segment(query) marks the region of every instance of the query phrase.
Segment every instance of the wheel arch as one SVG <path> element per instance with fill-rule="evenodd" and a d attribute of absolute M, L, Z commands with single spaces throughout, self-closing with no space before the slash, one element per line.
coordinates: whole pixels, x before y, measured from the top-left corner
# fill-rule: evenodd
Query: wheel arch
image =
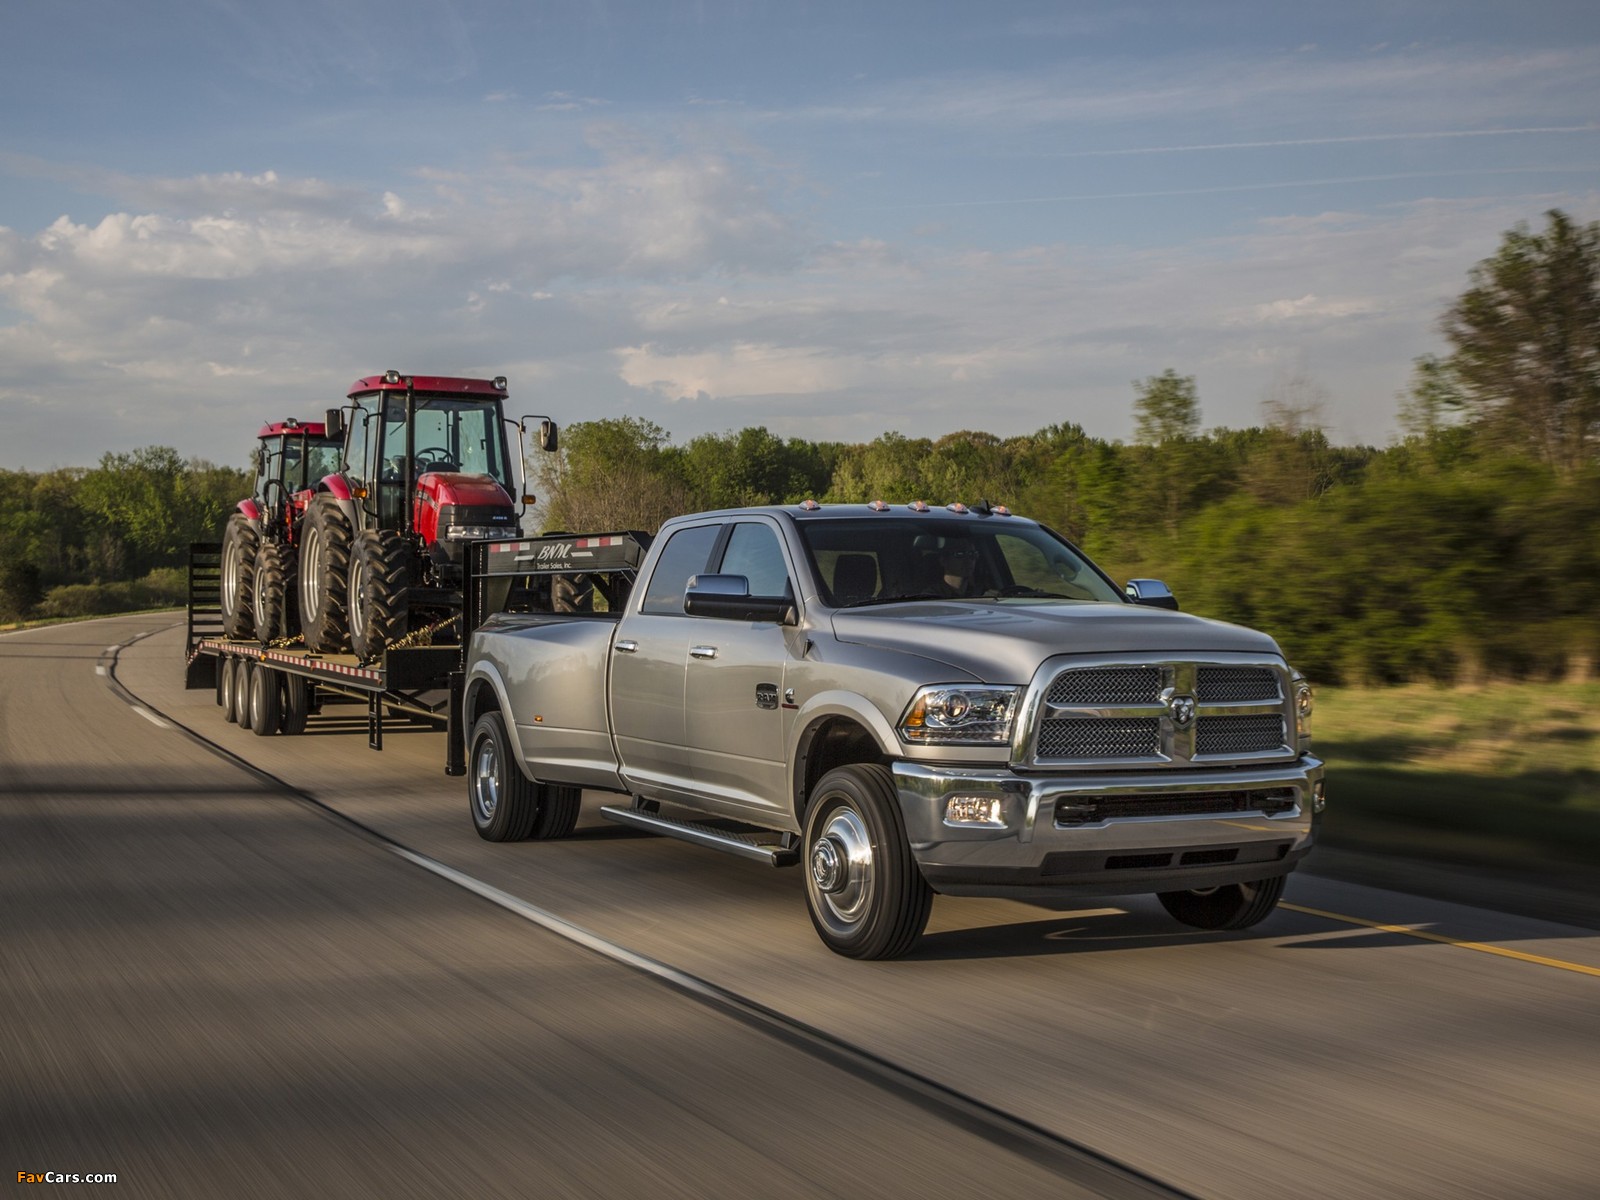
<path fill-rule="evenodd" d="M 817 782 L 830 771 L 840 766 L 856 763 L 890 764 L 898 753 L 893 734 L 880 714 L 857 697 L 836 693 L 818 697 L 802 715 L 792 755 L 792 802 L 795 819 L 802 827 L 809 798 Z"/>

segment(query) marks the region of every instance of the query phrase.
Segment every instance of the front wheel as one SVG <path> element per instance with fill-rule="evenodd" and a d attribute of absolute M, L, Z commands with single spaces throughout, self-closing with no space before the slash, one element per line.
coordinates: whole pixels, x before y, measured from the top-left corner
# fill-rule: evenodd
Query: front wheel
<path fill-rule="evenodd" d="M 332 495 L 322 494 L 314 498 L 302 522 L 298 578 L 300 620 L 307 650 L 317 653 L 336 653 L 348 647 L 346 588 L 350 558 L 352 534 L 350 524 Z"/>
<path fill-rule="evenodd" d="M 270 542 L 260 548 L 256 556 L 252 600 L 255 636 L 263 646 L 291 634 L 289 581 L 294 578 L 293 549 L 284 543 Z"/>
<path fill-rule="evenodd" d="M 235 513 L 229 518 L 224 533 L 221 560 L 221 594 L 220 603 L 225 633 L 232 638 L 248 638 L 255 632 L 252 599 L 256 555 L 259 544 L 259 535 L 256 529 L 242 513 Z"/>
<path fill-rule="evenodd" d="M 355 539 L 350 557 L 348 583 L 348 610 L 350 637 L 354 652 L 365 661 L 375 659 L 387 647 L 406 633 L 409 611 L 410 566 L 405 542 L 400 534 L 387 530 L 370 529 L 362 532 Z"/>
<path fill-rule="evenodd" d="M 852 764 L 828 772 L 813 789 L 806 814 L 804 838 L 807 907 L 821 941 L 838 954 L 858 959 L 879 960 L 901 957 L 912 949 L 926 927 L 933 894 L 912 857 L 891 771 L 878 764 Z"/>
<path fill-rule="evenodd" d="M 1204 889 L 1158 893 L 1158 899 L 1169 914 L 1184 924 L 1207 930 L 1235 930 L 1250 927 L 1265 919 L 1276 907 L 1284 891 L 1287 875 L 1280 875 L 1263 880 Z"/>

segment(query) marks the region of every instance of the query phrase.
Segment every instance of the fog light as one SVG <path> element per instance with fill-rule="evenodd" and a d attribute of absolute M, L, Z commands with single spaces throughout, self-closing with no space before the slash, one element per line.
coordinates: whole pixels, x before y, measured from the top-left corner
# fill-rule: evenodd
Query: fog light
<path fill-rule="evenodd" d="M 1005 827 L 1001 814 L 1001 799 L 997 797 L 969 796 L 956 796 L 948 798 L 944 824 L 955 826 Z"/>
<path fill-rule="evenodd" d="M 1326 808 L 1325 787 L 1324 781 L 1318 781 L 1313 785 L 1312 804 L 1313 813 L 1322 813 Z"/>

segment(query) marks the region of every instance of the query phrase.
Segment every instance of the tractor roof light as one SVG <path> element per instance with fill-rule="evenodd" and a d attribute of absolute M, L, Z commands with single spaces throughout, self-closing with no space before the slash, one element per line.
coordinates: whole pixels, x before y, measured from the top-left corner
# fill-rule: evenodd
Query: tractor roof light
<path fill-rule="evenodd" d="M 505 376 L 495 376 L 492 381 L 492 385 L 496 390 L 503 391 L 507 391 L 507 380 Z"/>
<path fill-rule="evenodd" d="M 392 385 L 398 384 L 401 379 L 399 371 L 391 369 L 386 371 L 383 378 L 385 383 Z"/>

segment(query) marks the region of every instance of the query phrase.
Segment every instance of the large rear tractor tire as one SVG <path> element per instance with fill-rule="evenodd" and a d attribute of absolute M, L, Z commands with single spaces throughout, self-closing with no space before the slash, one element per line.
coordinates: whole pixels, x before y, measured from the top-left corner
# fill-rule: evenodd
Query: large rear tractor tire
<path fill-rule="evenodd" d="M 244 514 L 237 512 L 230 517 L 224 532 L 221 560 L 221 592 L 220 601 L 225 633 L 231 638 L 248 638 L 254 634 L 254 620 L 252 602 L 255 560 L 259 544 L 259 534 Z"/>
<path fill-rule="evenodd" d="M 295 578 L 293 548 L 282 543 L 270 542 L 260 547 L 256 556 L 252 599 L 255 637 L 263 647 L 276 640 L 293 634 L 291 614 L 293 594 L 289 582 Z"/>
<path fill-rule="evenodd" d="M 349 563 L 348 590 L 348 613 L 351 644 L 356 654 L 364 660 L 375 660 L 386 647 L 403 637 L 408 631 L 411 570 L 408 548 L 402 536 L 392 530 L 364 530 L 355 540 Z"/>
<path fill-rule="evenodd" d="M 352 535 L 349 522 L 331 494 L 320 494 L 314 498 L 302 523 L 298 573 L 299 615 L 307 649 L 315 653 L 338 653 L 349 647 L 346 602 Z"/>
<path fill-rule="evenodd" d="M 897 959 L 910 951 L 921 937 L 931 911 L 932 893 L 911 852 L 892 776 L 886 767 L 875 764 L 850 764 L 827 772 L 813 790 L 807 809 L 803 839 L 807 905 L 813 923 L 824 944 L 845 957 L 869 960 Z"/>
<path fill-rule="evenodd" d="M 1282 875 L 1254 882 L 1227 885 L 1206 889 L 1158 893 L 1158 899 L 1169 914 L 1184 924 L 1207 930 L 1234 930 L 1248 928 L 1265 919 L 1276 907 L 1284 890 L 1287 876 Z"/>

